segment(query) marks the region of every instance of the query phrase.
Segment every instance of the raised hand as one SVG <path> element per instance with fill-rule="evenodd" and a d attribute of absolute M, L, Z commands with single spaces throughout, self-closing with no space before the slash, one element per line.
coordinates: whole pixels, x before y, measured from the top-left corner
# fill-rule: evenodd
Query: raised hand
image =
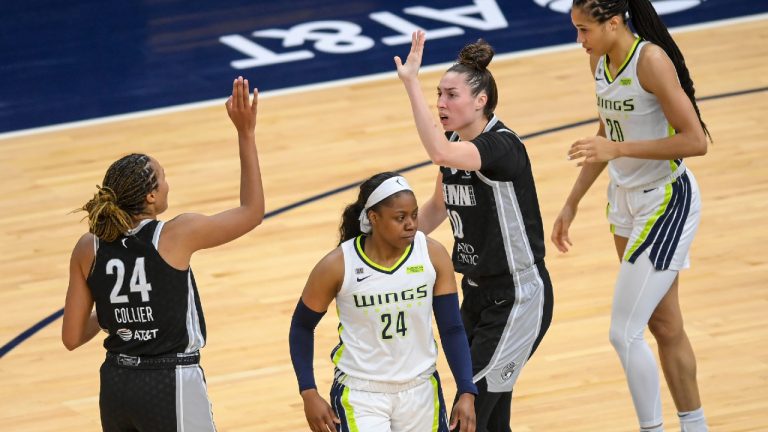
<path fill-rule="evenodd" d="M 255 129 L 258 99 L 258 89 L 254 88 L 253 93 L 253 103 L 250 102 L 249 81 L 239 76 L 233 83 L 232 94 L 225 103 L 228 115 L 239 133 L 253 133 Z"/>
<path fill-rule="evenodd" d="M 405 82 L 411 80 L 417 79 L 419 69 L 421 65 L 426 36 L 424 31 L 419 30 L 412 33 L 412 45 L 405 64 L 403 64 L 399 56 L 395 56 L 394 59 L 397 69 L 398 77 Z"/>

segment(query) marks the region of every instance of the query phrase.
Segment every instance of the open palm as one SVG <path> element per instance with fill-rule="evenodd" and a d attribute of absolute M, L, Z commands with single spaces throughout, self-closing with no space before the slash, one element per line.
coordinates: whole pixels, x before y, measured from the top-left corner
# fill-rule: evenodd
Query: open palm
<path fill-rule="evenodd" d="M 419 30 L 412 33 L 412 45 L 405 64 L 403 64 L 399 56 L 393 57 L 397 68 L 398 77 L 404 81 L 415 79 L 417 78 L 419 69 L 421 65 L 426 36 L 424 31 Z"/>

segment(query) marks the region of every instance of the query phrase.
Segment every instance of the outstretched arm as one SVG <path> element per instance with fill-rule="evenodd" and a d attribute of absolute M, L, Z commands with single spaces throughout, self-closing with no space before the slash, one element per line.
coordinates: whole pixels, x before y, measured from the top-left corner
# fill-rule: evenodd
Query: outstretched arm
<path fill-rule="evenodd" d="M 429 255 L 437 274 L 434 291 L 433 304 L 433 309 L 444 352 L 457 385 L 457 392 L 460 396 L 451 413 L 450 429 L 454 429 L 458 423 L 461 431 L 475 431 L 475 423 L 474 398 L 478 391 L 473 381 L 473 374 L 471 357 L 468 343 L 459 310 L 458 295 L 452 262 L 446 250 L 440 243 L 428 238 Z"/>
<path fill-rule="evenodd" d="M 240 161 L 240 206 L 209 216 L 192 213 L 182 214 L 167 223 L 163 232 L 164 239 L 171 244 L 172 253 L 186 253 L 190 255 L 197 250 L 214 247 L 231 241 L 247 233 L 262 222 L 265 209 L 264 196 L 257 150 L 255 144 L 255 130 L 258 100 L 258 90 L 254 89 L 252 103 L 250 100 L 249 81 L 240 77 L 233 82 L 232 94 L 226 102 L 227 112 L 237 131 Z M 161 254 L 165 257 L 165 253 L 161 239 Z"/>
<path fill-rule="evenodd" d="M 480 154 L 475 145 L 466 141 L 451 142 L 445 136 L 441 128 L 437 126 L 422 91 L 418 76 L 418 72 L 421 64 L 425 42 L 425 32 L 417 31 L 412 34 L 412 46 L 404 65 L 398 55 L 394 59 L 398 75 L 404 85 L 410 101 L 416 126 L 420 139 L 432 162 L 439 165 L 465 170 L 479 170 L 481 166 Z"/>

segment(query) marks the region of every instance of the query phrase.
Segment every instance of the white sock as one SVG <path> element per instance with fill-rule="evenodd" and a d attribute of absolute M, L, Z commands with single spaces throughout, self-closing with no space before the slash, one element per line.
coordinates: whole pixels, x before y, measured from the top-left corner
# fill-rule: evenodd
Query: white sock
<path fill-rule="evenodd" d="M 708 428 L 702 407 L 695 410 L 687 412 L 679 412 L 678 416 L 680 420 L 681 432 L 708 432 Z"/>

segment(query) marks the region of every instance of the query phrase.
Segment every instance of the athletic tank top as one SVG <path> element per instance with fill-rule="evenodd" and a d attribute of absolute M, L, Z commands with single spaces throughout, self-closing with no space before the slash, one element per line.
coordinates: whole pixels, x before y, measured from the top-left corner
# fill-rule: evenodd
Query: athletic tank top
<path fill-rule="evenodd" d="M 166 263 L 157 250 L 163 223 L 156 220 L 144 220 L 138 227 L 110 242 L 95 239 L 95 259 L 87 283 L 95 302 L 99 325 L 110 334 L 104 341 L 104 347 L 111 352 L 137 356 L 150 356 L 166 354 L 195 352 L 205 345 L 206 331 L 204 318 L 192 270 L 177 270 Z"/>
<path fill-rule="evenodd" d="M 595 79 L 598 111 L 605 128 L 606 137 L 613 141 L 644 140 L 658 139 L 670 136 L 675 133 L 665 116 L 656 96 L 643 89 L 637 75 L 637 67 L 641 50 L 649 44 L 638 37 L 614 78 L 606 65 L 607 55 L 602 56 L 598 62 L 595 73 Z M 682 159 L 672 160 L 656 160 L 622 157 L 609 161 L 608 166 L 611 179 L 614 184 L 628 188 L 637 187 L 667 177 L 682 164 Z"/>
<path fill-rule="evenodd" d="M 425 234 L 417 232 L 413 242 L 406 250 L 401 258 L 391 268 L 385 268 L 371 261 L 365 254 L 363 248 L 365 235 L 344 242 L 341 246 L 344 258 L 344 280 L 336 298 L 337 311 L 340 321 L 339 328 L 340 342 L 331 353 L 331 358 L 338 369 L 352 377 L 374 381 L 400 383 L 411 381 L 435 365 L 437 354 L 437 347 L 432 331 L 432 301 L 436 272 L 429 258 Z"/>
<path fill-rule="evenodd" d="M 531 163 L 524 144 L 514 132 L 508 128 L 494 114 L 481 134 L 470 141 L 476 146 L 481 157 L 481 169 L 476 171 L 459 170 L 443 166 L 439 168 L 442 175 L 443 197 L 455 240 L 452 255 L 455 270 L 465 276 L 476 278 L 518 273 L 544 260 L 545 250 L 543 227 Z M 451 141 L 461 140 L 456 132 L 447 132 L 446 137 Z"/>

